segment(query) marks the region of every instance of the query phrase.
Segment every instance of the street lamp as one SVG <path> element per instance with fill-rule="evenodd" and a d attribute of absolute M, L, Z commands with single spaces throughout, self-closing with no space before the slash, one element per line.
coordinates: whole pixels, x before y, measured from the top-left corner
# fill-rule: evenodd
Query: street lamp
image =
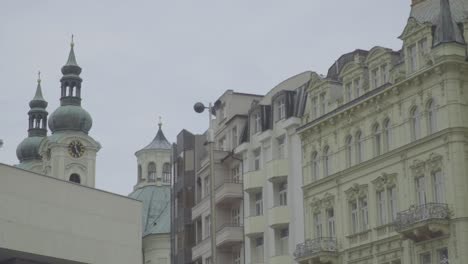
<path fill-rule="evenodd" d="M 209 106 L 207 108 L 202 102 L 197 102 L 194 106 L 194 110 L 198 113 L 203 113 L 208 108 L 209 123 L 209 127 L 207 135 L 207 141 L 209 154 L 210 174 L 210 219 L 211 225 L 210 229 L 211 239 L 212 263 L 217 263 L 216 258 L 216 222 L 215 199 L 215 184 L 214 153 L 214 132 L 212 126 L 212 103 L 209 103 Z"/>
<path fill-rule="evenodd" d="M 0 139 L 0 149 L 2 147 L 4 143 L 2 139 Z"/>

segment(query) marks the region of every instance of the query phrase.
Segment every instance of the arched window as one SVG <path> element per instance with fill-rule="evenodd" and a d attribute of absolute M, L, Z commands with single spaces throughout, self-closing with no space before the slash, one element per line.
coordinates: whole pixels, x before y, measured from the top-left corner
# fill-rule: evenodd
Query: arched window
<path fill-rule="evenodd" d="M 436 130 L 436 112 L 434 100 L 431 99 L 428 103 L 427 106 L 427 118 L 428 130 L 428 134 L 431 134 L 435 132 Z"/>
<path fill-rule="evenodd" d="M 411 127 L 411 140 L 414 141 L 419 139 L 420 137 L 420 113 L 418 107 L 414 106 L 416 107 L 413 107 L 410 113 L 411 119 L 410 117 Z"/>
<path fill-rule="evenodd" d="M 359 131 L 356 133 L 355 140 L 356 145 L 355 149 L 356 153 L 356 158 L 355 156 L 356 163 L 359 163 L 363 161 L 364 149 L 364 139 L 361 131 Z"/>
<path fill-rule="evenodd" d="M 390 121 L 388 118 L 384 120 L 383 125 L 383 140 L 384 142 L 383 147 L 385 152 L 390 150 L 392 142 L 391 126 Z"/>
<path fill-rule="evenodd" d="M 137 178 L 138 183 L 142 181 L 142 169 L 141 165 L 138 165 L 138 180 Z"/>
<path fill-rule="evenodd" d="M 315 150 L 312 154 L 311 159 L 311 173 L 312 179 L 313 181 L 318 180 L 319 175 L 318 174 L 319 170 L 318 169 L 318 163 L 319 161 L 318 154 Z"/>
<path fill-rule="evenodd" d="M 331 171 L 331 166 L 330 168 L 331 161 L 330 150 L 329 146 L 327 146 L 324 148 L 323 155 L 323 165 L 324 177 L 329 176 Z"/>
<path fill-rule="evenodd" d="M 155 182 L 156 180 L 156 166 L 154 162 L 150 162 L 152 163 L 149 163 L 148 168 L 148 182 Z"/>
<path fill-rule="evenodd" d="M 374 138 L 374 156 L 377 156 L 381 154 L 381 132 L 379 124 L 374 124 L 373 128 Z"/>
<path fill-rule="evenodd" d="M 70 182 L 74 182 L 75 183 L 80 184 L 81 182 L 80 176 L 78 174 L 74 173 L 75 174 L 71 174 L 69 180 Z"/>
<path fill-rule="evenodd" d="M 165 163 L 163 166 L 163 182 L 168 183 L 172 182 L 171 181 L 171 167 L 170 163 Z"/>
<path fill-rule="evenodd" d="M 345 141 L 346 163 L 346 166 L 349 167 L 352 165 L 352 151 L 353 139 L 351 135 L 348 135 Z"/>

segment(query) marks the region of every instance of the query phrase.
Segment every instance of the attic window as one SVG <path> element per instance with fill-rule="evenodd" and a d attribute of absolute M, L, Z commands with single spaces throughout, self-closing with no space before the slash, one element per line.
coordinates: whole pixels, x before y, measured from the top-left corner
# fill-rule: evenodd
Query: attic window
<path fill-rule="evenodd" d="M 69 179 L 70 182 L 74 182 L 75 183 L 80 184 L 81 182 L 80 176 L 78 174 L 74 173 L 73 175 L 72 173 Z"/>
<path fill-rule="evenodd" d="M 282 96 L 277 99 L 275 104 L 276 112 L 276 121 L 278 121 L 284 119 L 286 116 L 285 96 Z"/>

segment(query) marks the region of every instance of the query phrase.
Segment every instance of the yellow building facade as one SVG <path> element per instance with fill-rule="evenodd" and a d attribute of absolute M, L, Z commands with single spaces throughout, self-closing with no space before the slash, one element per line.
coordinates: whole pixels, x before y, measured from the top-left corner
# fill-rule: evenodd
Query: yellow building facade
<path fill-rule="evenodd" d="M 294 253 L 296 262 L 303 264 L 335 263 L 384 264 L 410 264 L 468 263 L 468 206 L 466 202 L 468 185 L 468 70 L 466 38 L 468 34 L 468 22 L 465 13 L 468 9 L 468 2 L 460 0 L 413 0 L 410 18 L 401 36 L 404 45 L 399 52 L 377 46 L 369 51 L 357 50 L 340 57 L 325 76 L 315 75 L 308 88 L 309 112 L 303 118 L 303 125 L 298 130 L 302 144 L 305 241 L 297 245 Z"/>

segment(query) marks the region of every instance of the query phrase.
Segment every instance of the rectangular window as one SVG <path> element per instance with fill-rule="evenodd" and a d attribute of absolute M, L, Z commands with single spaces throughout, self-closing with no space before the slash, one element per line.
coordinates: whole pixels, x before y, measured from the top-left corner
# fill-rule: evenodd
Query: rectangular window
<path fill-rule="evenodd" d="M 287 182 L 284 182 L 279 184 L 279 205 L 282 206 L 286 206 L 287 204 Z"/>
<path fill-rule="evenodd" d="M 388 191 L 389 207 L 389 211 L 391 215 L 391 220 L 394 221 L 396 220 L 397 214 L 398 213 L 397 198 L 396 187 L 392 187 L 387 189 Z"/>
<path fill-rule="evenodd" d="M 263 207 L 262 192 L 260 192 L 255 194 L 255 210 L 256 216 L 260 216 L 263 215 Z"/>
<path fill-rule="evenodd" d="M 241 255 L 240 251 L 233 251 L 232 255 L 233 263 L 234 264 L 241 264 Z"/>
<path fill-rule="evenodd" d="M 280 255 L 287 255 L 289 250 L 288 244 L 289 234 L 289 228 L 284 228 L 279 230 L 279 248 L 277 253 Z"/>
<path fill-rule="evenodd" d="M 226 140 L 226 138 L 224 137 L 220 139 L 218 143 L 218 148 L 221 150 L 227 151 Z"/>
<path fill-rule="evenodd" d="M 254 124 L 253 123 L 254 131 L 252 132 L 256 133 L 261 132 L 261 117 L 260 113 L 255 113 L 257 114 L 254 114 L 253 118 L 253 122 Z"/>
<path fill-rule="evenodd" d="M 256 149 L 258 150 L 254 150 L 254 168 L 255 172 L 256 170 L 260 170 L 260 163 L 261 153 L 260 149 Z"/>
<path fill-rule="evenodd" d="M 356 78 L 354 81 L 355 96 L 356 98 L 361 96 L 362 95 L 362 91 L 360 78 Z"/>
<path fill-rule="evenodd" d="M 211 233 L 211 222 L 210 215 L 209 215 L 205 217 L 205 231 L 204 229 L 205 238 L 209 237 Z"/>
<path fill-rule="evenodd" d="M 239 226 L 240 224 L 240 208 L 238 207 L 233 207 L 231 210 L 231 223 L 235 226 Z"/>
<path fill-rule="evenodd" d="M 318 100 L 317 96 L 316 96 L 312 98 L 312 118 L 317 118 L 318 116 Z"/>
<path fill-rule="evenodd" d="M 210 193 L 210 180 L 209 176 L 208 176 L 204 178 L 204 196 L 202 197 L 205 197 L 209 195 Z"/>
<path fill-rule="evenodd" d="M 335 219 L 334 210 L 333 208 L 329 208 L 328 210 L 327 208 L 327 215 L 328 229 L 328 233 L 329 237 L 335 238 Z"/>
<path fill-rule="evenodd" d="M 347 85 L 346 83 L 345 89 L 346 95 L 346 99 L 348 102 L 352 100 L 352 83 L 348 83 Z"/>
<path fill-rule="evenodd" d="M 412 45 L 408 47 L 408 61 L 409 65 L 408 70 L 409 68 L 409 73 L 415 72 L 417 69 L 417 60 L 416 45 Z"/>
<path fill-rule="evenodd" d="M 278 159 L 284 159 L 285 157 L 285 146 L 284 142 L 285 140 L 285 136 L 282 136 L 277 138 L 278 154 Z"/>
<path fill-rule="evenodd" d="M 359 199 L 360 215 L 361 229 L 359 230 L 364 231 L 368 230 L 369 226 L 368 225 L 368 205 L 367 198 L 365 197 Z"/>
<path fill-rule="evenodd" d="M 440 264 L 449 264 L 449 256 L 447 248 L 445 248 L 437 250 L 437 254 L 438 260 Z"/>
<path fill-rule="evenodd" d="M 372 85 L 374 89 L 379 87 L 380 86 L 379 83 L 378 69 L 374 69 L 372 72 Z"/>
<path fill-rule="evenodd" d="M 264 243 L 263 237 L 260 237 L 255 239 L 255 254 L 254 263 L 263 263 L 264 253 L 263 247 Z"/>
<path fill-rule="evenodd" d="M 212 258 L 210 257 L 209 257 L 205 259 L 205 264 L 214 264 L 212 262 Z"/>
<path fill-rule="evenodd" d="M 388 66 L 389 65 L 385 64 L 381 66 L 381 78 L 382 84 L 384 84 L 388 83 L 389 80 L 388 75 L 389 74 L 388 70 Z"/>
<path fill-rule="evenodd" d="M 431 255 L 428 251 L 427 253 L 420 254 L 420 263 L 423 264 L 432 264 L 431 259 Z"/>
<path fill-rule="evenodd" d="M 234 167 L 231 170 L 231 181 L 234 183 L 240 183 L 240 166 L 238 165 Z"/>
<path fill-rule="evenodd" d="M 425 205 L 426 203 L 426 194 L 425 177 L 423 176 L 416 178 L 416 191 L 419 205 Z"/>
<path fill-rule="evenodd" d="M 277 121 L 282 119 L 285 118 L 286 114 L 285 99 L 285 97 L 281 97 L 283 98 L 278 99 L 276 104 L 277 106 Z"/>
<path fill-rule="evenodd" d="M 377 192 L 377 201 L 378 223 L 379 225 L 383 225 L 386 224 L 386 211 L 385 204 L 386 206 L 385 195 L 385 191 L 381 191 Z"/>
<path fill-rule="evenodd" d="M 322 237 L 322 219 L 321 212 L 318 212 L 314 214 L 315 232 L 315 237 L 318 238 Z"/>
<path fill-rule="evenodd" d="M 438 170 L 432 173 L 432 174 L 434 190 L 434 199 L 436 203 L 445 203 L 445 195 L 444 184 L 441 170 Z"/>
<path fill-rule="evenodd" d="M 233 127 L 231 131 L 232 147 L 233 148 L 237 147 L 238 143 L 237 127 Z"/>
<path fill-rule="evenodd" d="M 357 233 L 359 232 L 358 223 L 358 210 L 356 201 L 352 201 L 351 203 L 350 201 L 351 219 L 351 230 L 353 234 Z"/>
<path fill-rule="evenodd" d="M 424 38 L 418 42 L 419 49 L 419 53 L 421 57 L 422 60 L 424 57 L 428 52 L 428 43 L 427 38 Z"/>
<path fill-rule="evenodd" d="M 326 104 L 325 93 L 322 93 L 320 96 L 321 109 L 321 113 L 322 115 L 325 114 L 326 110 Z"/>

